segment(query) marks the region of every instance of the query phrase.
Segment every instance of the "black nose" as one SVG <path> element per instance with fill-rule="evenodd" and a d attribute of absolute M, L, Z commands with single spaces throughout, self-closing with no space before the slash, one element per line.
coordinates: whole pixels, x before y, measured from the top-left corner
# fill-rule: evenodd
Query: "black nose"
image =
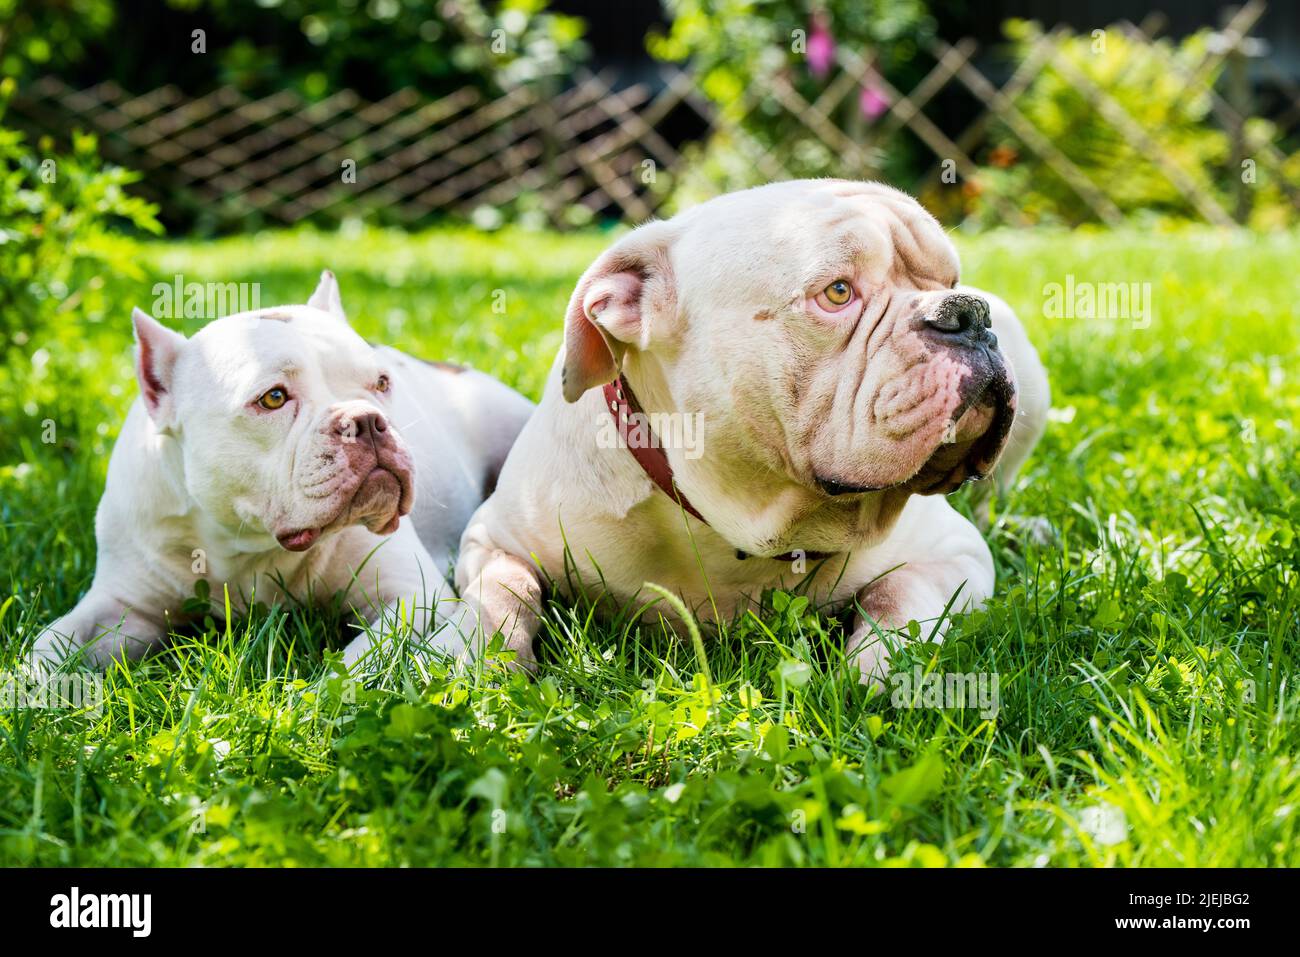
<path fill-rule="evenodd" d="M 989 342 L 996 346 L 996 340 L 989 331 L 991 324 L 989 305 L 986 300 L 966 294 L 953 294 L 941 301 L 924 320 L 927 326 L 935 331 L 974 342 Z"/>

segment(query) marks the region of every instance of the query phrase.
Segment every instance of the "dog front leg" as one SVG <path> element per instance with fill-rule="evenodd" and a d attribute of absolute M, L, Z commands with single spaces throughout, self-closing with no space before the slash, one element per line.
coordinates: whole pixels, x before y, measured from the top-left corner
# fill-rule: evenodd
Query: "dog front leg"
<path fill-rule="evenodd" d="M 358 616 L 367 623 L 366 633 L 356 636 L 343 650 L 343 662 L 350 669 L 365 657 L 376 662 L 391 644 L 393 636 L 409 627 L 410 633 L 431 649 L 450 654 L 458 652 L 463 645 L 461 631 L 470 629 L 464 622 L 473 618 L 464 604 L 456 598 L 445 576 L 452 563 L 448 553 L 434 555 L 428 552 L 411 529 L 404 526 L 377 549 L 367 553 L 361 570 L 355 574 L 349 589 L 349 600 Z"/>
<path fill-rule="evenodd" d="M 949 514 L 937 527 L 938 533 L 916 543 L 917 560 L 907 560 L 860 589 L 855 596 L 858 612 L 847 646 L 848 655 L 857 663 L 862 681 L 880 687 L 890 671 L 890 654 L 906 640 L 908 621 L 917 621 L 923 638 L 941 641 L 950 622 L 944 612 L 957 613 L 979 607 L 993 592 L 995 576 L 991 552 L 975 527 L 942 502 Z"/>
<path fill-rule="evenodd" d="M 505 649 L 516 653 L 515 665 L 531 672 L 537 669 L 533 643 L 540 626 L 539 614 L 543 591 L 540 574 L 533 563 L 479 539 L 472 524 L 462 541 L 460 555 L 456 570 L 456 583 L 462 599 L 477 617 L 477 626 L 473 631 L 467 651 L 479 654 L 497 632 L 503 636 Z"/>
<path fill-rule="evenodd" d="M 72 610 L 43 630 L 38 636 L 28 656 L 29 663 L 35 667 L 54 670 L 66 661 L 77 660 L 103 671 L 114 660 L 141 658 L 166 633 L 163 624 L 139 612 L 101 587 L 92 584 L 91 588 Z"/>

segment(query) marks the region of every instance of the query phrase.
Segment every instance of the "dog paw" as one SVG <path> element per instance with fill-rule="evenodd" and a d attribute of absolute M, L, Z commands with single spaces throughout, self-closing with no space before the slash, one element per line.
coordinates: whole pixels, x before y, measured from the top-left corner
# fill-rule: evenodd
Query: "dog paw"
<path fill-rule="evenodd" d="M 72 640 L 55 633 L 53 629 L 46 629 L 38 637 L 26 654 L 18 660 L 17 668 L 27 676 L 42 676 L 58 672 L 76 652 L 76 646 Z"/>
<path fill-rule="evenodd" d="M 1049 519 L 1043 516 L 1019 515 L 1014 513 L 1002 517 L 998 523 L 1000 532 L 1013 547 L 1027 547 L 1045 548 L 1059 544 L 1059 532 Z"/>
<path fill-rule="evenodd" d="M 365 658 L 373 646 L 368 637 L 364 635 L 354 639 L 346 645 L 342 652 L 342 663 L 349 673 L 353 672 L 358 664 Z"/>
<path fill-rule="evenodd" d="M 858 669 L 860 683 L 868 686 L 875 692 L 883 692 L 891 667 L 890 661 L 892 649 L 901 643 L 901 638 L 891 629 L 868 622 L 860 622 L 849 637 L 847 648 L 847 654 L 850 660 Z"/>
<path fill-rule="evenodd" d="M 502 635 L 498 632 L 488 641 L 474 647 L 472 643 L 467 645 L 461 657 L 469 663 L 481 658 L 485 672 L 494 671 L 506 675 L 516 673 L 523 673 L 535 678 L 539 667 L 531 645 L 531 640 L 525 641 L 514 635 L 502 642 Z"/>

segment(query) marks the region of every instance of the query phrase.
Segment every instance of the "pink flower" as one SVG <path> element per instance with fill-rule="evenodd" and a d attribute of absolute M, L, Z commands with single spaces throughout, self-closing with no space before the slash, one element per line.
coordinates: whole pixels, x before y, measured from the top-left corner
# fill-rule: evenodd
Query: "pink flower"
<path fill-rule="evenodd" d="M 890 105 L 889 99 L 883 90 L 874 85 L 862 87 L 859 98 L 859 106 L 863 115 L 870 120 L 874 121 L 887 112 Z"/>
<path fill-rule="evenodd" d="M 835 45 L 824 14 L 815 14 L 810 28 L 806 48 L 806 54 L 810 70 L 816 78 L 824 78 L 829 72 L 835 60 Z"/>

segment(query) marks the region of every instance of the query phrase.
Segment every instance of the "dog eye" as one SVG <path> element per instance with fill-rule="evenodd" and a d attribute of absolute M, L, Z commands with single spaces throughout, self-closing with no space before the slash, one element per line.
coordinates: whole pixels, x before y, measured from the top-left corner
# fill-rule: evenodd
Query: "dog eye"
<path fill-rule="evenodd" d="M 269 411 L 274 411 L 284 406 L 289 398 L 287 391 L 281 387 L 277 386 L 267 391 L 259 397 L 256 404 Z"/>
<path fill-rule="evenodd" d="M 825 292 L 829 301 L 835 305 L 844 305 L 852 298 L 852 288 L 850 284 L 843 280 L 838 280 L 827 286 Z"/>
<path fill-rule="evenodd" d="M 855 291 L 853 285 L 846 279 L 837 279 L 826 287 L 817 295 L 816 300 L 819 306 L 826 311 L 835 312 L 850 304 L 855 298 Z"/>
<path fill-rule="evenodd" d="M 376 392 L 387 393 L 390 388 L 389 376 L 382 374 L 378 378 L 375 387 Z"/>

